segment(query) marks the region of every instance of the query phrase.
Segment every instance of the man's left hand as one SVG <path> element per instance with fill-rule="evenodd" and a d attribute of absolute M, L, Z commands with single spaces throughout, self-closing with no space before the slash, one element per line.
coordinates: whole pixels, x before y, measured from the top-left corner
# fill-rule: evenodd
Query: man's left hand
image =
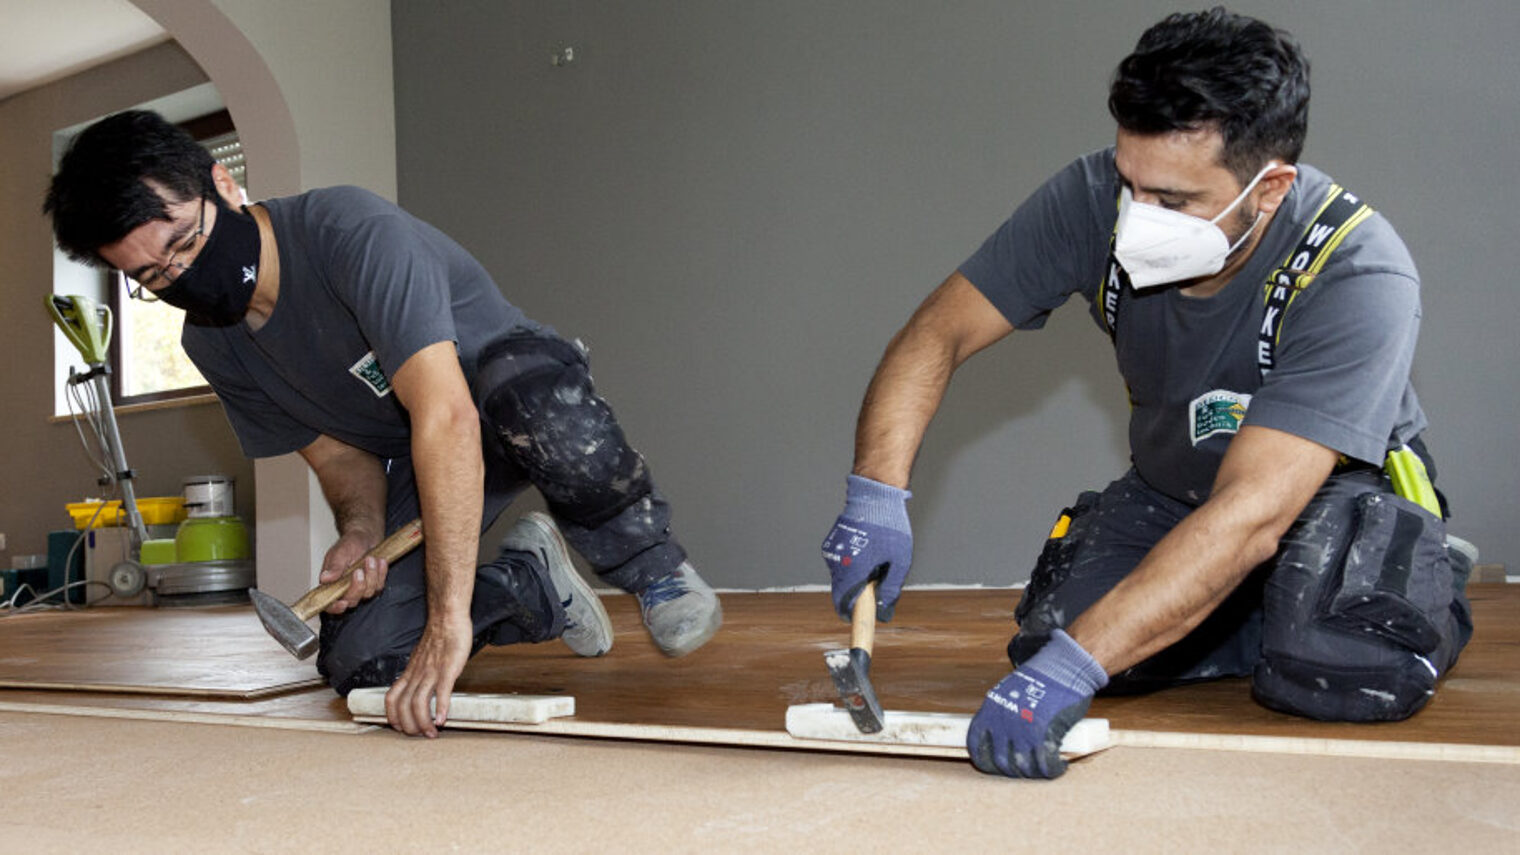
<path fill-rule="evenodd" d="M 460 617 L 436 622 L 429 620 L 413 652 L 406 669 L 392 685 L 385 698 L 387 718 L 392 727 L 408 735 L 424 735 L 432 739 L 447 719 L 453 687 L 468 660 L 473 644 L 473 631 L 470 615 L 466 613 Z"/>
<path fill-rule="evenodd" d="M 1062 630 L 1056 629 L 1047 645 L 989 691 L 971 723 L 967 735 L 967 751 L 978 770 L 1019 778 L 1056 778 L 1065 772 L 1066 764 L 1059 751 L 1066 733 L 1084 716 L 1096 691 L 1107 684 L 1107 676 L 1101 666 Z"/>

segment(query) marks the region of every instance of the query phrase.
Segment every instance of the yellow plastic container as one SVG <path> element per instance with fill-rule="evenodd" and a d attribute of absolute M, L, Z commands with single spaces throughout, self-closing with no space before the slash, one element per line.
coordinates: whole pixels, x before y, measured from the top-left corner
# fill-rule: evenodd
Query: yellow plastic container
<path fill-rule="evenodd" d="M 137 505 L 146 525 L 157 525 L 174 524 L 184 521 L 188 514 L 183 496 L 138 498 Z"/>
<path fill-rule="evenodd" d="M 68 503 L 66 507 L 73 520 L 76 529 L 95 528 L 121 525 L 125 518 L 121 511 L 121 500 L 115 500 L 105 503 L 105 508 L 96 513 L 103 503 L 99 501 Z"/>
<path fill-rule="evenodd" d="M 66 509 L 73 519 L 76 529 L 109 527 L 126 525 L 126 513 L 121 509 L 121 500 L 113 500 L 105 503 L 105 508 L 96 513 L 103 503 L 99 501 L 68 503 Z M 164 497 L 144 497 L 137 500 L 138 509 L 146 525 L 175 524 L 187 518 L 183 495 Z"/>

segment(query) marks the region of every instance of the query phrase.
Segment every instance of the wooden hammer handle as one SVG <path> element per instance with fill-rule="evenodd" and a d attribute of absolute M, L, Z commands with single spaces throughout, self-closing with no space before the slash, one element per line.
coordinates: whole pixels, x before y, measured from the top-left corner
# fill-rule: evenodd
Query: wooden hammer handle
<path fill-rule="evenodd" d="M 292 610 L 300 620 L 305 621 L 323 611 L 345 593 L 349 586 L 352 573 L 363 565 L 365 559 L 371 556 L 383 559 L 388 563 L 394 562 L 408 553 L 423 541 L 422 522 L 420 517 L 403 526 L 345 569 L 338 579 L 315 587 L 290 606 Z"/>
<path fill-rule="evenodd" d="M 876 615 L 876 604 L 875 600 L 876 582 L 870 581 L 862 588 L 853 606 L 851 626 L 851 648 L 858 648 L 870 655 L 873 646 Z"/>

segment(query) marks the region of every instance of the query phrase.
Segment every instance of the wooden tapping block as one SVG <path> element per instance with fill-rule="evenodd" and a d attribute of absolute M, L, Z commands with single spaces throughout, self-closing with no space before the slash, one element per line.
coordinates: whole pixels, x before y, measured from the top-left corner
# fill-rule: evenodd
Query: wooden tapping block
<path fill-rule="evenodd" d="M 796 739 L 932 746 L 964 750 L 971 716 L 953 713 L 885 711 L 883 728 L 879 733 L 865 734 L 860 732 L 847 711 L 833 704 L 816 703 L 789 706 L 786 716 L 786 730 Z M 1094 753 L 1111 746 L 1108 719 L 1085 718 L 1077 722 L 1062 740 L 1062 755 L 1073 757 Z"/>
<path fill-rule="evenodd" d="M 451 698 L 447 725 L 468 728 L 471 723 L 515 723 L 540 724 L 552 718 L 573 716 L 575 712 L 574 696 L 552 696 L 476 693 L 454 693 Z M 384 700 L 388 687 L 354 689 L 348 696 L 347 703 L 350 713 L 356 717 L 385 717 L 386 713 Z M 430 710 L 436 711 L 436 699 L 430 703 Z"/>

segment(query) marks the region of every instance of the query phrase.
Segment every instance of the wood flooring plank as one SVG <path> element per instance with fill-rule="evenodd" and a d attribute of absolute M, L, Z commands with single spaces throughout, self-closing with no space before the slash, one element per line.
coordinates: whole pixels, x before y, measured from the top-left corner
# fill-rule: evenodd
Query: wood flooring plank
<path fill-rule="evenodd" d="M 0 687 L 255 699 L 322 684 L 311 661 L 297 661 L 265 633 L 250 605 L 195 609 L 102 608 L 14 615 L 0 619 Z"/>

